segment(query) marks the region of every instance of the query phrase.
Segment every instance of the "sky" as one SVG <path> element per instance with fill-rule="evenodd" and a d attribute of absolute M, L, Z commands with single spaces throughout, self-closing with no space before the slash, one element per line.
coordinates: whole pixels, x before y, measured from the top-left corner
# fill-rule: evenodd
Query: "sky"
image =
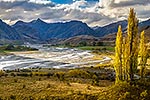
<path fill-rule="evenodd" d="M 127 19 L 128 14 L 129 12 L 129 8 L 134 8 L 137 14 L 138 19 L 141 21 L 146 20 L 150 18 L 150 0 L 0 0 L 0 19 L 9 24 L 13 24 L 19 20 L 21 20 L 27 22 L 34 20 L 39 18 L 47 22 L 51 23 L 64 21 L 77 20 L 82 21 L 86 23 L 90 26 L 103 26 L 108 24 L 114 22 L 122 20 Z"/>

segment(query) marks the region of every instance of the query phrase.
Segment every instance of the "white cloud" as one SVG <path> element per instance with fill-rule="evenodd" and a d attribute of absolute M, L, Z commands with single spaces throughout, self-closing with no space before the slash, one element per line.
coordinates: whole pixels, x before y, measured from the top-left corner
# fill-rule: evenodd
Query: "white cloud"
<path fill-rule="evenodd" d="M 31 2 L 39 4 L 46 4 L 53 3 L 51 1 L 47 0 L 29 0 L 29 2 Z"/>
<path fill-rule="evenodd" d="M 142 20 L 149 18 L 150 14 L 149 12 L 150 10 L 150 0 L 101 0 L 101 2 L 99 2 L 99 6 L 103 7 L 101 8 L 103 9 L 99 9 L 99 12 L 104 14 L 105 16 L 109 16 L 111 18 L 115 18 L 117 20 L 128 18 L 127 17 L 129 10 L 129 8 L 134 8 L 137 13 L 139 19 Z"/>
<path fill-rule="evenodd" d="M 88 2 L 91 1 L 98 1 L 96 0 L 76 0 L 71 4 L 56 4 L 48 0 L 0 0 L 0 19 L 5 20 L 10 23 L 13 23 L 17 21 L 17 20 L 30 21 L 34 19 L 41 18 L 46 21 L 51 22 L 55 21 L 74 20 L 80 20 L 87 23 L 92 26 L 100 25 L 104 25 L 114 21 L 125 19 L 126 19 L 129 11 L 129 8 L 135 8 L 135 10 L 140 20 L 143 20 L 149 18 L 150 14 L 149 12 L 150 10 L 150 0 L 101 0 L 98 2 Z"/>

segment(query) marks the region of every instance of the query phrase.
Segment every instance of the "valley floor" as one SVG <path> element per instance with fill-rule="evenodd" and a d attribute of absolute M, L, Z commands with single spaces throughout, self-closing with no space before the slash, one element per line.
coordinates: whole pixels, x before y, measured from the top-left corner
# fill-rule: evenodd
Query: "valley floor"
<path fill-rule="evenodd" d="M 48 99 L 56 100 L 61 99 L 78 100 L 82 100 L 86 99 L 90 100 L 92 99 L 96 100 L 98 97 L 98 93 L 105 90 L 106 88 L 107 87 L 113 84 L 114 84 L 114 77 L 110 78 L 108 74 L 112 74 L 113 70 L 107 70 L 103 68 L 90 68 L 70 69 L 55 69 L 51 68 L 53 69 L 28 69 L 12 71 L 1 72 L 0 85 L 0 99 L 28 100 L 31 99 Z"/>
<path fill-rule="evenodd" d="M 115 85 L 114 82 L 113 71 L 110 67 L 106 66 L 104 66 L 108 68 L 107 69 L 102 67 L 82 68 L 78 69 L 56 69 L 52 68 L 48 69 L 41 68 L 37 69 L 30 69 L 18 70 L 12 71 L 0 72 L 0 100 L 149 100 L 150 98 L 150 80 L 138 80 L 132 83 L 132 85 L 126 82 L 122 82 L 118 84 Z"/>

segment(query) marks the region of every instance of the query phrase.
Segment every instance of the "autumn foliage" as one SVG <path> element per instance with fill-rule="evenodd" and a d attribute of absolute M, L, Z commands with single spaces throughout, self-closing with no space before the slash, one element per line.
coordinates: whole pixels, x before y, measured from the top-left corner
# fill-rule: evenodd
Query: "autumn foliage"
<path fill-rule="evenodd" d="M 137 71 L 138 64 L 139 64 L 138 60 L 138 56 L 141 55 L 141 61 L 140 59 L 141 69 L 141 77 L 143 77 L 146 64 L 147 60 L 147 51 L 146 42 L 144 36 L 144 32 L 141 33 L 141 38 L 139 42 L 138 29 L 138 21 L 135 14 L 134 9 L 130 9 L 130 11 L 128 19 L 127 35 L 124 38 L 121 30 L 121 26 L 119 26 L 117 35 L 116 39 L 115 56 L 115 62 L 114 66 L 116 74 L 116 83 L 120 81 L 128 81 L 130 82 L 134 80 L 134 76 Z"/>

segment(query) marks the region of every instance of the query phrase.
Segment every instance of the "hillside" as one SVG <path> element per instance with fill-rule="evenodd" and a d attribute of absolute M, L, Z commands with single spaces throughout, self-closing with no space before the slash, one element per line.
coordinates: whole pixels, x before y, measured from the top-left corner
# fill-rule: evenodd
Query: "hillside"
<path fill-rule="evenodd" d="M 120 21 L 112 23 L 108 25 L 102 27 L 98 27 L 94 28 L 96 34 L 97 35 L 95 36 L 102 37 L 109 34 L 117 32 L 118 28 L 119 25 L 123 26 L 122 27 L 123 32 L 126 28 L 127 26 L 127 21 L 125 20 L 122 21 Z"/>
<path fill-rule="evenodd" d="M 20 34 L 13 28 L 7 24 L 5 23 L 1 20 L 0 21 L 0 41 L 2 45 L 3 43 L 4 42 L 11 43 L 11 41 L 16 41 L 21 40 L 21 34 Z"/>
<path fill-rule="evenodd" d="M 78 35 L 80 36 L 75 36 L 67 39 L 60 42 L 58 43 L 60 44 L 64 44 L 72 46 L 81 46 L 92 45 L 96 45 L 96 44 L 98 41 L 100 39 L 92 36 L 86 35 Z"/>
<path fill-rule="evenodd" d="M 148 20 L 147 20 L 143 22 L 139 23 L 139 33 L 143 31 L 144 29 L 146 37 L 150 42 L 150 19 Z M 101 41 L 115 41 L 116 37 L 116 33 L 114 33 L 106 35 L 99 40 Z M 126 32 L 127 31 L 124 31 L 124 36 Z M 125 30 L 126 30 L 126 29 L 125 28 Z"/>
<path fill-rule="evenodd" d="M 87 24 L 80 21 L 59 22 L 55 23 L 47 23 L 41 20 L 42 19 L 38 19 L 30 22 L 26 22 L 20 21 L 16 22 L 15 24 L 11 26 L 5 23 L 1 20 L 0 21 L 0 40 L 1 44 L 5 43 L 9 43 L 18 41 L 34 43 L 49 43 L 53 44 L 58 43 L 63 44 L 61 43 L 68 44 L 68 42 L 69 42 L 74 45 L 78 44 L 83 41 L 85 41 L 89 44 L 93 43 L 100 39 L 100 41 L 114 41 L 115 39 L 115 33 L 117 32 L 119 24 L 120 25 L 122 26 L 122 31 L 125 32 L 126 30 L 127 25 L 127 21 L 126 20 L 113 23 L 110 24 L 102 27 L 98 27 L 90 28 Z M 150 20 L 147 20 L 140 23 L 139 24 L 139 31 L 145 30 L 147 36 L 150 37 L 149 30 L 150 32 Z"/>
<path fill-rule="evenodd" d="M 94 33 L 94 31 L 84 23 L 79 21 L 73 21 L 62 23 L 58 22 L 60 23 L 47 23 L 41 20 L 42 19 L 39 19 L 32 21 L 28 23 L 20 21 L 13 25 L 12 27 L 17 30 L 17 31 L 23 35 L 23 37 L 27 37 L 31 39 L 34 38 L 41 41 L 45 41 L 52 38 L 67 38 L 79 35 L 93 35 Z"/>

